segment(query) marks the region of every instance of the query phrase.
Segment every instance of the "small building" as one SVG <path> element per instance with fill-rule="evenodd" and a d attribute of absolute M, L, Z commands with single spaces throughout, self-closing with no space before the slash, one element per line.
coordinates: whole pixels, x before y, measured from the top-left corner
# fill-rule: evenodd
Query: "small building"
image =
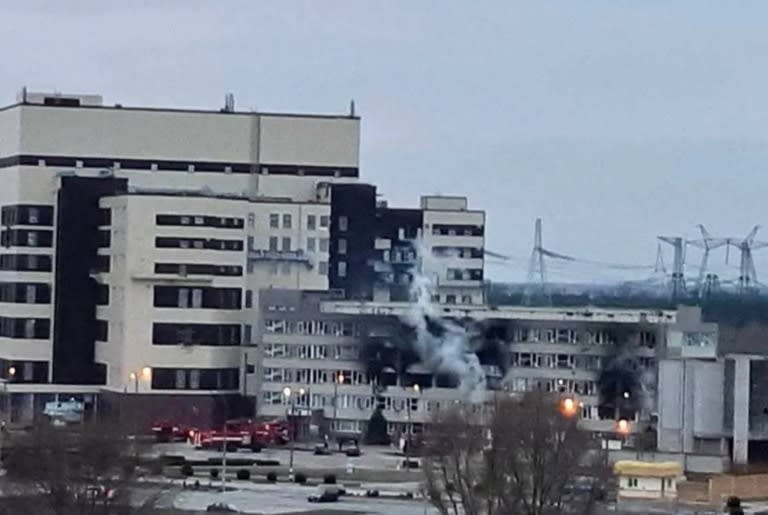
<path fill-rule="evenodd" d="M 678 462 L 650 462 L 622 460 L 614 463 L 614 472 L 618 479 L 618 498 L 653 499 L 673 499 L 677 497 L 677 484 L 684 479 L 682 467 Z"/>

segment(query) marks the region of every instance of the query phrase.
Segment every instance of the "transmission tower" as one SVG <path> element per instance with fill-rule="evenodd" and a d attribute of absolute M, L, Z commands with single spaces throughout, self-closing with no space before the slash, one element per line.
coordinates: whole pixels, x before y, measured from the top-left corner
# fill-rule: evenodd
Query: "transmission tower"
<path fill-rule="evenodd" d="M 653 273 L 653 275 L 657 275 L 666 276 L 667 272 L 661 245 L 660 242 L 657 246 L 657 253 Z"/>
<path fill-rule="evenodd" d="M 754 292 L 759 286 L 758 280 L 753 258 L 752 251 L 761 248 L 768 246 L 768 242 L 759 241 L 755 241 L 755 237 L 761 226 L 756 225 L 743 240 L 732 238 L 727 239 L 727 243 L 739 249 L 740 253 L 740 269 L 738 281 L 739 294 L 748 294 Z"/>
<path fill-rule="evenodd" d="M 685 249 L 685 240 L 680 237 L 659 236 L 658 239 L 663 242 L 670 244 L 674 248 L 673 268 L 669 284 L 671 299 L 677 299 L 684 295 L 685 291 L 684 263 L 685 259 L 684 251 Z"/>
<path fill-rule="evenodd" d="M 716 287 L 719 283 L 719 279 L 716 274 L 707 274 L 708 263 L 710 251 L 728 245 L 729 238 L 713 238 L 703 225 L 699 224 L 698 227 L 701 233 L 702 238 L 698 240 L 689 240 L 687 243 L 695 247 L 702 249 L 703 253 L 696 285 L 696 291 L 699 297 L 703 296 L 707 290 L 708 294 L 712 292 L 713 286 Z"/>
<path fill-rule="evenodd" d="M 551 304 L 551 295 L 547 286 L 546 275 L 546 271 L 544 257 L 547 252 L 542 245 L 542 223 L 540 218 L 537 218 L 535 223 L 534 240 L 534 244 L 530 258 L 527 277 L 527 280 L 524 303 L 529 305 L 532 301 L 534 296 L 543 299 L 547 305 Z"/>

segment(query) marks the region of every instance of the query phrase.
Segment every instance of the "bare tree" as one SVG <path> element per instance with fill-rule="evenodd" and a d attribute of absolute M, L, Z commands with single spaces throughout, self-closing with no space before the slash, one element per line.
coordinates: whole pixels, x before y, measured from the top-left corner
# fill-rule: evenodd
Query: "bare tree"
<path fill-rule="evenodd" d="M 560 398 L 540 393 L 529 393 L 520 398 L 499 400 L 487 409 L 487 417 L 481 417 L 473 407 L 456 408 L 437 416 L 430 431 L 428 451 L 423 461 L 428 494 L 431 501 L 443 515 L 539 515 L 572 514 L 586 515 L 594 512 L 598 498 L 602 495 L 608 470 L 590 435 L 578 427 L 573 404 L 566 410 L 562 409 Z"/>
<path fill-rule="evenodd" d="M 124 513 L 129 504 L 128 499 L 118 499 L 119 495 L 127 496 L 128 486 L 135 469 L 138 450 L 119 425 L 101 422 L 89 422 L 77 426 L 60 428 L 47 424 L 38 424 L 29 433 L 15 436 L 10 442 L 10 447 L 4 460 L 9 479 L 25 489 L 32 512 L 60 515 L 106 515 L 119 512 Z"/>

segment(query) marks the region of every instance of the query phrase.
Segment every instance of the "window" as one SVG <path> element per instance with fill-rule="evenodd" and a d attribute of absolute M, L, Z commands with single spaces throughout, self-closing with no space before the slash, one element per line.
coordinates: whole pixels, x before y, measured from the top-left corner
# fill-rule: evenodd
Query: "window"
<path fill-rule="evenodd" d="M 316 216 L 314 215 L 308 215 L 307 218 L 307 229 L 310 230 L 315 230 L 316 228 Z"/>
<path fill-rule="evenodd" d="M 283 214 L 283 228 L 288 229 L 292 228 L 292 218 L 291 214 Z"/>
<path fill-rule="evenodd" d="M 318 272 L 320 275 L 324 275 L 324 276 L 328 274 L 328 262 L 322 261 L 318 263 Z"/>
<path fill-rule="evenodd" d="M 31 304 L 36 302 L 36 289 L 34 285 L 26 285 L 25 290 L 25 302 Z"/>
<path fill-rule="evenodd" d="M 283 237 L 282 240 L 282 250 L 285 251 L 290 251 L 291 249 L 291 238 L 289 237 Z"/>
<path fill-rule="evenodd" d="M 269 250 L 272 251 L 276 251 L 278 250 L 278 246 L 279 238 L 275 236 L 271 236 L 269 239 Z"/>
<path fill-rule="evenodd" d="M 319 241 L 319 251 L 322 252 L 328 252 L 329 248 L 329 242 L 328 238 L 321 238 Z"/>
<path fill-rule="evenodd" d="M 345 255 L 347 252 L 347 240 L 345 239 L 339 239 L 338 242 L 338 253 L 341 255 Z"/>
<path fill-rule="evenodd" d="M 254 228 L 255 226 L 255 213 L 249 213 L 247 216 L 248 227 L 250 228 Z"/>
<path fill-rule="evenodd" d="M 30 339 L 35 338 L 35 319 L 26 319 L 25 322 L 24 337 Z"/>
<path fill-rule="evenodd" d="M 348 217 L 346 216 L 340 216 L 338 219 L 338 227 L 340 231 L 344 232 L 348 230 Z"/>
<path fill-rule="evenodd" d="M 456 296 L 452 294 L 448 294 L 447 296 L 446 294 L 446 304 L 455 304 L 456 302 Z"/>
<path fill-rule="evenodd" d="M 185 288 L 180 288 L 177 293 L 178 299 L 177 307 L 184 308 L 189 307 L 189 290 Z"/>
<path fill-rule="evenodd" d="M 279 228 L 279 214 L 275 213 L 271 213 L 269 218 L 270 222 L 270 228 Z"/>
<path fill-rule="evenodd" d="M 461 298 L 461 303 L 464 304 L 472 304 L 472 295 L 462 295 Z"/>
<path fill-rule="evenodd" d="M 248 290 L 246 291 L 245 300 L 245 307 L 247 308 L 251 308 L 252 306 L 253 291 L 252 290 Z"/>
<path fill-rule="evenodd" d="M 637 488 L 639 484 L 638 479 L 639 478 L 631 478 L 631 477 L 627 479 L 627 483 L 628 487 L 633 488 Z"/>
<path fill-rule="evenodd" d="M 36 232 L 28 232 L 27 235 L 27 246 L 31 246 L 33 247 L 38 245 L 38 236 Z"/>
<path fill-rule="evenodd" d="M 338 263 L 338 276 L 341 277 L 346 277 L 347 273 L 347 263 L 343 261 L 342 261 Z"/>
<path fill-rule="evenodd" d="M 31 224 L 35 225 L 39 223 L 40 215 L 40 210 L 37 208 L 29 208 L 28 217 L 28 222 Z"/>
<path fill-rule="evenodd" d="M 323 228 L 328 228 L 329 226 L 329 216 L 325 215 L 321 215 L 323 216 L 320 216 L 320 227 Z"/>
<path fill-rule="evenodd" d="M 311 237 L 307 238 L 307 250 L 310 252 L 314 252 L 316 249 L 316 240 L 314 237 Z"/>

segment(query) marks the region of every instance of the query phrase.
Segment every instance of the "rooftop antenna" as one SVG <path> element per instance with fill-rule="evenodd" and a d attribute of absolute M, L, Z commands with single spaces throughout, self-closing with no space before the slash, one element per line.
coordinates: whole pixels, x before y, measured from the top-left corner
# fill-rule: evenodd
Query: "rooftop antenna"
<path fill-rule="evenodd" d="M 686 243 L 703 250 L 702 260 L 699 268 L 699 272 L 696 284 L 697 295 L 701 296 L 705 293 L 705 289 L 711 290 L 711 283 L 708 287 L 704 281 L 711 282 L 711 274 L 707 274 L 709 254 L 711 250 L 728 245 L 729 238 L 713 238 L 701 223 L 698 226 L 702 236 L 701 240 L 690 240 Z"/>
<path fill-rule="evenodd" d="M 674 248 L 673 267 L 670 282 L 670 294 L 673 299 L 677 299 L 683 295 L 685 291 L 684 264 L 685 260 L 684 251 L 685 247 L 683 238 L 679 237 L 661 236 L 657 236 L 660 241 L 670 244 Z"/>
<path fill-rule="evenodd" d="M 225 104 L 222 112 L 226 112 L 231 113 L 235 111 L 235 101 L 234 94 L 232 93 L 227 93 L 225 96 Z"/>
<path fill-rule="evenodd" d="M 354 117 L 356 116 L 355 103 L 354 99 L 353 98 L 350 102 L 350 112 L 349 116 L 353 118 Z"/>

